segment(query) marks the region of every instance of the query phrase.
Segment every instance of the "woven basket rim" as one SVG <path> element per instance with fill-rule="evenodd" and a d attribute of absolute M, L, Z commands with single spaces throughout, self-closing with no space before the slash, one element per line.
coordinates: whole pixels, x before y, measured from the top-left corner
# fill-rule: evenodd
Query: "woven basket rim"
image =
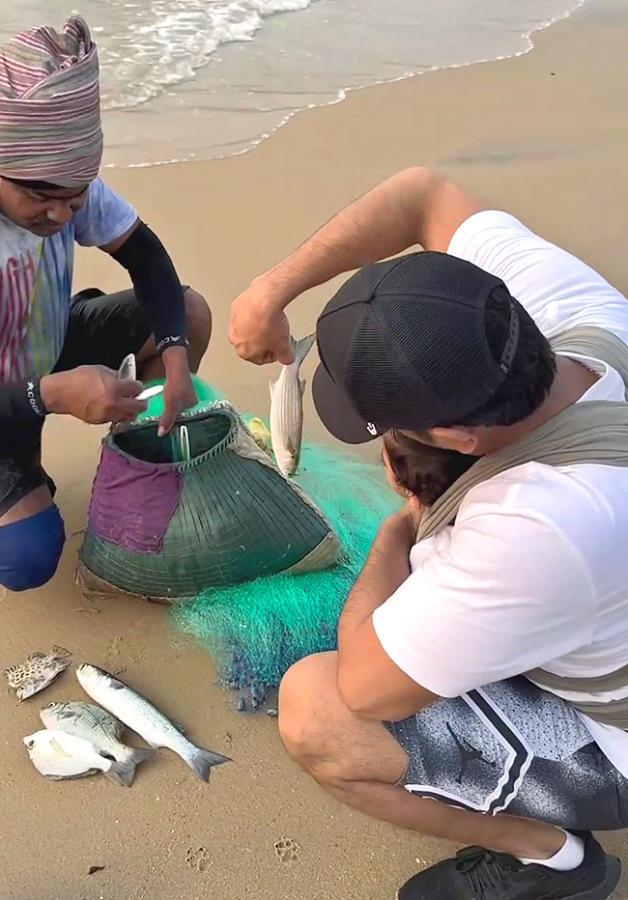
<path fill-rule="evenodd" d="M 105 438 L 103 443 L 121 457 L 139 466 L 153 469 L 185 471 L 198 467 L 228 449 L 234 446 L 241 423 L 240 417 L 232 405 L 224 401 L 217 401 L 206 408 L 186 418 L 186 422 L 198 421 L 219 415 L 229 420 L 229 429 L 226 435 L 212 447 L 208 450 L 188 461 L 159 462 L 146 460 L 134 456 L 121 448 L 116 442 L 116 432 L 110 432 Z M 157 418 L 135 424 L 118 433 L 127 435 L 130 431 L 137 432 L 144 431 L 155 427 Z"/>

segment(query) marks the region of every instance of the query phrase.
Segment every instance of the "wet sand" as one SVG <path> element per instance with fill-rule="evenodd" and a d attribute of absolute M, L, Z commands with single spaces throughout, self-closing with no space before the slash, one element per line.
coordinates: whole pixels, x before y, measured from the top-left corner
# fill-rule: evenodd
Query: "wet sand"
<path fill-rule="evenodd" d="M 140 769 L 132 790 L 122 791 L 101 777 L 60 783 L 43 780 L 30 765 L 20 738 L 38 728 L 38 708 L 52 700 L 82 699 L 82 692 L 70 670 L 42 695 L 20 705 L 4 693 L 0 790 L 1 900 L 304 900 L 386 900 L 409 874 L 451 852 L 439 842 L 393 829 L 341 808 L 291 765 L 282 751 L 273 719 L 236 716 L 216 687 L 209 658 L 170 629 L 164 608 L 129 601 L 85 603 L 72 578 L 102 431 L 60 419 L 47 425 L 44 451 L 46 464 L 59 486 L 58 500 L 68 527 L 67 549 L 58 575 L 46 589 L 1 600 L 0 667 L 57 643 L 73 651 L 75 661 L 89 661 L 117 671 L 183 725 L 191 739 L 233 757 L 236 762 L 218 769 L 208 787 L 197 780 L 178 758 L 166 751 Z M 539 231 L 581 255 L 626 292 L 625 240 L 628 203 L 628 128 L 623 97 L 627 74 L 628 14 L 612 14 L 594 3 L 537 37 L 535 51 L 517 59 L 430 74 L 405 82 L 354 93 L 340 106 L 304 113 L 250 154 L 231 160 L 105 173 L 111 185 L 125 193 L 170 249 L 183 279 L 208 296 L 214 312 L 215 340 L 201 371 L 238 404 L 263 414 L 268 410 L 268 381 L 273 373 L 239 362 L 225 340 L 229 301 L 254 276 L 284 254 L 345 203 L 402 166 L 435 163 L 479 193 L 488 203 L 511 210 Z M 79 252 L 76 287 L 95 284 L 107 290 L 125 286 L 125 273 L 98 253 Z M 291 316 L 295 335 L 312 329 L 318 309 L 331 291 L 326 287 L 295 303 Z M 324 437 L 307 399 L 306 438 Z M 626 852 L 623 833 L 604 840 L 616 853 Z M 628 880 L 616 896 L 628 898 Z M 90 865 L 106 868 L 88 876 Z"/>

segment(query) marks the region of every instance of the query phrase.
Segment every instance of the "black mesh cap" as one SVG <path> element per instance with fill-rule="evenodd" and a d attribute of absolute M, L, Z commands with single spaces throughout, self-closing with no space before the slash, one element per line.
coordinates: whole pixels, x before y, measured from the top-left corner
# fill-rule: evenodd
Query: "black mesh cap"
<path fill-rule="evenodd" d="M 317 342 L 321 362 L 313 380 L 313 397 L 318 414 L 329 431 L 345 443 L 365 443 L 390 429 L 423 430 L 439 425 L 454 424 L 484 405 L 500 386 L 511 368 L 518 341 L 519 323 L 517 305 L 501 280 L 468 262 L 443 253 L 421 252 L 365 267 L 349 279 L 326 306 L 317 322 Z M 491 311 L 486 308 L 490 297 L 509 312 L 508 334 L 497 360 L 489 347 L 486 328 Z"/>

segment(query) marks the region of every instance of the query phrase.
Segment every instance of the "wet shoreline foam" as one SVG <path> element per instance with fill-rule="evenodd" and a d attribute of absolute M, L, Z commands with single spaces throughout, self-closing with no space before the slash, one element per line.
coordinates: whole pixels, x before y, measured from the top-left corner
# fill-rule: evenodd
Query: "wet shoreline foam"
<path fill-rule="evenodd" d="M 221 48 L 222 56 L 197 72 L 192 81 L 145 104 L 144 110 L 108 110 L 105 114 L 108 150 L 105 163 L 108 168 L 133 168 L 235 156 L 249 152 L 281 128 L 301 111 L 340 104 L 349 93 L 378 85 L 397 82 L 435 71 L 460 68 L 522 56 L 534 49 L 534 36 L 559 21 L 568 18 L 584 4 L 586 0 L 574 0 L 567 8 L 534 22 L 526 31 L 505 33 L 484 43 L 496 43 L 484 53 L 469 53 L 465 61 L 446 61 L 423 65 L 415 64 L 394 73 L 365 74 L 362 82 L 335 87 L 320 79 L 320 72 L 301 73 L 302 83 L 314 83 L 310 90 L 284 90 L 280 84 L 263 84 L 266 74 L 254 85 L 256 61 L 261 69 L 282 40 L 289 44 L 302 26 L 304 14 L 268 16 L 259 38 L 248 43 Z M 165 142 L 158 132 L 167 118 L 169 131 L 174 134 L 189 133 L 185 139 Z M 302 4 L 306 13 L 319 15 L 326 0 L 314 0 L 314 5 Z M 224 70 L 222 75 L 210 71 L 213 62 Z M 251 48 L 258 59 L 252 59 Z"/>
<path fill-rule="evenodd" d="M 479 0 L 471 5 L 465 0 L 388 0 L 384 7 L 379 0 L 83 0 L 80 10 L 90 24 L 100 48 L 102 96 L 107 145 L 105 163 L 106 167 L 137 167 L 235 156 L 252 150 L 301 111 L 340 104 L 350 92 L 412 78 L 428 72 L 465 67 L 524 55 L 534 48 L 534 35 L 575 12 L 586 0 L 527 0 L 523 11 L 518 0 Z M 7 11 L 0 26 L 0 39 L 33 22 L 49 21 L 58 27 L 67 13 L 63 0 L 26 0 L 25 9 Z"/>

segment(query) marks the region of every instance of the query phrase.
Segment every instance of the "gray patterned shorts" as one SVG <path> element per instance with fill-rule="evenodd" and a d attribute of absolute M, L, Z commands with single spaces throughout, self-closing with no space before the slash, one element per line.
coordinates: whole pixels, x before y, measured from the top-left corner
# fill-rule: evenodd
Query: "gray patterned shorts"
<path fill-rule="evenodd" d="M 387 726 L 409 756 L 409 766 L 402 782 L 408 791 L 458 807 L 493 814 L 502 812 L 537 819 L 573 830 L 611 830 L 628 827 L 628 782 L 611 763 L 593 740 L 576 711 L 557 697 L 539 689 L 522 676 L 479 689 L 452 700 L 441 700 L 415 716 Z"/>

